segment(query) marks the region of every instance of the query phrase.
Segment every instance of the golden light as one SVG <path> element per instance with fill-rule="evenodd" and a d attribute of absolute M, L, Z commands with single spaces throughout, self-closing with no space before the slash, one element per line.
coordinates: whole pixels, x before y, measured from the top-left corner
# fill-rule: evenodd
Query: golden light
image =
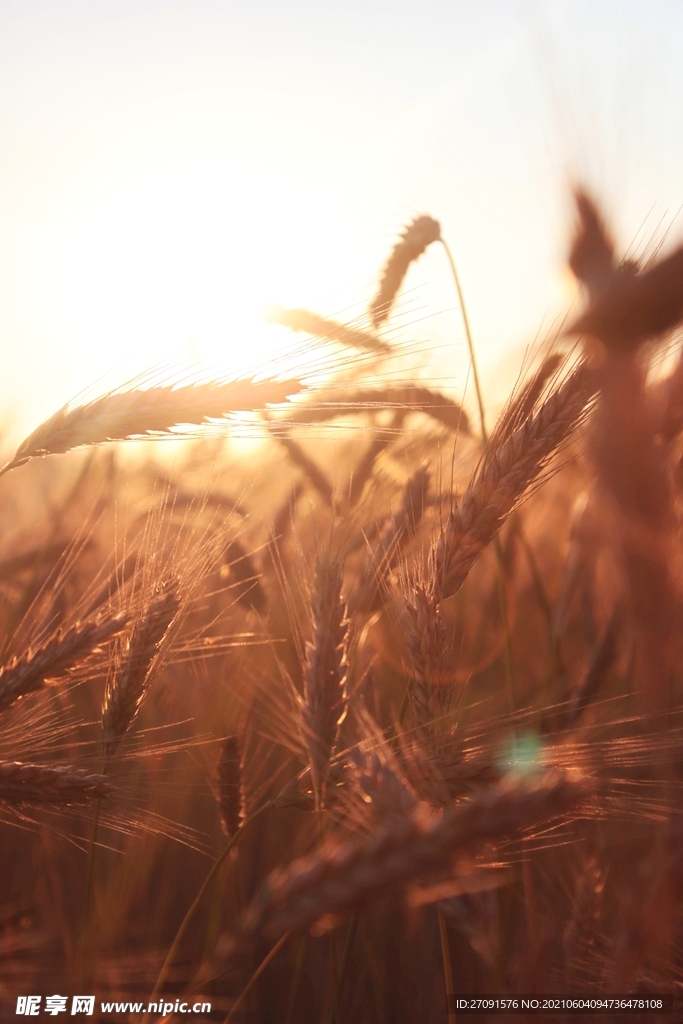
<path fill-rule="evenodd" d="M 248 165 L 229 152 L 197 152 L 190 157 L 166 153 L 126 162 L 82 191 L 73 191 L 40 227 L 34 242 L 36 280 L 40 289 L 43 316 L 50 326 L 51 344 L 64 346 L 65 359 L 78 365 L 78 375 L 85 385 L 119 364 L 138 371 L 164 363 L 193 363 L 224 375 L 243 372 L 266 360 L 275 345 L 282 345 L 284 331 L 262 323 L 259 314 L 271 301 L 297 302 L 328 289 L 333 268 L 327 251 L 323 281 L 313 235 L 327 219 L 335 219 L 325 194 L 280 161 L 276 169 L 267 161 Z M 307 222 L 304 210 L 315 215 Z"/>

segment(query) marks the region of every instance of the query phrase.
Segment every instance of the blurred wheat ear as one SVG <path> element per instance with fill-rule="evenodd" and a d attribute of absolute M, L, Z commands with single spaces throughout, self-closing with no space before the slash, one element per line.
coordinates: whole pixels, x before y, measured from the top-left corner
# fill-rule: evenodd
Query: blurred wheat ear
<path fill-rule="evenodd" d="M 265 318 L 268 322 L 286 326 L 297 332 L 302 332 L 312 336 L 336 342 L 357 349 L 381 353 L 391 352 L 390 346 L 381 339 L 365 331 L 339 323 L 304 309 L 288 309 L 278 306 L 271 306 L 266 311 Z"/>

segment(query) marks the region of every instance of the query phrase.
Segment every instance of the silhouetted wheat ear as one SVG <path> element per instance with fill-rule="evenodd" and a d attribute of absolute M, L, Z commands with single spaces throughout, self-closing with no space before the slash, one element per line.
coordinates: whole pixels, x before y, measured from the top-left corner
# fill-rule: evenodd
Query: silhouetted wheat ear
<path fill-rule="evenodd" d="M 429 586 L 438 601 L 455 593 L 461 587 L 474 563 L 552 457 L 582 420 L 596 391 L 597 383 L 595 377 L 584 364 L 579 364 L 563 382 L 556 387 L 535 413 L 501 444 L 491 444 L 458 506 L 451 513 L 430 553 L 429 572 Z"/>
<path fill-rule="evenodd" d="M 244 915 L 243 926 L 246 932 L 265 932 L 276 935 L 289 928 L 307 929 L 324 915 L 341 911 L 430 873 L 448 868 L 459 855 L 477 850 L 485 843 L 504 840 L 520 830 L 546 826 L 552 820 L 568 814 L 589 797 L 593 788 L 585 779 L 551 770 L 540 777 L 512 778 L 483 791 L 462 805 L 448 807 L 441 815 L 423 803 L 402 818 L 394 815 L 367 836 L 340 841 L 333 837 L 314 853 L 272 873 Z"/>
<path fill-rule="evenodd" d="M 587 286 L 592 297 L 599 295 L 610 283 L 615 271 L 615 263 L 614 246 L 595 203 L 585 191 L 577 189 L 575 193 L 577 212 L 577 224 L 569 258 L 569 265 L 575 276 Z"/>
<path fill-rule="evenodd" d="M 575 274 L 588 285 L 591 301 L 588 310 L 570 326 L 567 333 L 576 334 L 587 333 L 597 338 L 612 352 L 630 352 L 646 341 L 659 337 L 676 327 L 683 318 L 683 247 L 641 272 L 636 264 L 628 261 L 614 266 L 612 245 L 595 205 L 584 193 L 578 192 L 576 196 L 579 215 L 579 226 L 570 255 L 570 265 Z"/>
<path fill-rule="evenodd" d="M 342 580 L 341 566 L 336 558 L 325 554 L 317 560 L 311 604 L 312 638 L 306 645 L 305 662 L 303 669 L 304 691 L 302 710 L 302 730 L 310 758 L 312 776 L 317 806 L 323 806 L 325 781 L 341 724 L 347 711 L 347 651 L 349 624 L 346 614 L 346 606 L 341 596 Z"/>
<path fill-rule="evenodd" d="M 441 230 L 439 222 L 427 215 L 422 215 L 410 223 L 404 231 L 383 268 L 378 291 L 370 306 L 370 312 L 373 324 L 376 328 L 388 318 L 392 305 L 411 263 L 420 257 L 430 244 L 441 239 Z"/>
<path fill-rule="evenodd" d="M 18 448 L 13 459 L 0 470 L 0 475 L 34 458 L 67 452 L 75 448 L 172 432 L 172 428 L 184 424 L 199 425 L 211 419 L 222 419 L 232 412 L 256 410 L 270 403 L 280 403 L 301 390 L 301 383 L 293 380 L 279 381 L 245 379 L 227 383 L 213 383 L 171 387 L 156 387 L 111 393 L 86 404 L 71 408 L 66 405 L 37 428 Z"/>
<path fill-rule="evenodd" d="M 217 769 L 218 781 L 217 797 L 221 819 L 224 831 L 228 837 L 233 836 L 238 829 L 243 816 L 243 806 L 241 780 L 241 756 L 239 740 L 236 735 L 226 737 L 221 746 Z"/>
<path fill-rule="evenodd" d="M 173 577 L 159 586 L 148 606 L 136 622 L 124 653 L 120 669 L 109 682 L 106 690 L 102 718 L 102 741 L 105 760 L 109 760 L 114 754 L 124 736 L 135 719 L 147 689 L 154 675 L 160 648 L 177 614 L 180 604 L 177 578 Z"/>
<path fill-rule="evenodd" d="M 19 806 L 83 804 L 109 796 L 116 788 L 103 776 L 69 766 L 52 766 L 13 762 L 0 762 L 0 801 Z"/>
<path fill-rule="evenodd" d="M 0 713 L 24 696 L 43 688 L 48 680 L 56 680 L 97 651 L 101 646 L 123 631 L 129 621 L 126 615 L 119 616 L 78 623 L 66 630 L 59 629 L 40 645 L 29 649 L 21 655 L 14 658 L 0 669 Z"/>
<path fill-rule="evenodd" d="M 391 351 L 390 345 L 369 333 L 320 316 L 304 309 L 288 309 L 278 306 L 272 306 L 267 311 L 266 318 L 268 322 L 275 323 L 312 336 L 337 342 L 357 349 L 385 353 Z"/>

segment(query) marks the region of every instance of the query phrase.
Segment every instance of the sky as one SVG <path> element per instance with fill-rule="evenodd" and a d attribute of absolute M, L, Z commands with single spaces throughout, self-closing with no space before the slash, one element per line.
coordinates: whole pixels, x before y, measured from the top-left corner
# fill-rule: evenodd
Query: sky
<path fill-rule="evenodd" d="M 549 330 L 575 295 L 564 264 L 572 218 L 570 186 L 580 180 L 598 196 L 621 247 L 640 246 L 670 228 L 670 242 L 683 240 L 683 6 L 676 0 L 392 0 L 235 0 L 187 2 L 128 0 L 0 0 L 0 426 L 11 437 L 25 433 L 94 381 L 122 382 L 141 371 L 173 360 L 225 376 L 262 363 L 286 335 L 260 318 L 266 305 L 304 306 L 346 321 L 361 315 L 373 293 L 379 269 L 403 225 L 422 212 L 438 218 L 458 265 L 488 395 L 509 381 L 526 347 Z M 433 246 L 411 270 L 404 289 L 400 336 L 423 344 L 425 374 L 458 392 L 466 385 L 467 359 L 462 327 L 444 254 Z"/>

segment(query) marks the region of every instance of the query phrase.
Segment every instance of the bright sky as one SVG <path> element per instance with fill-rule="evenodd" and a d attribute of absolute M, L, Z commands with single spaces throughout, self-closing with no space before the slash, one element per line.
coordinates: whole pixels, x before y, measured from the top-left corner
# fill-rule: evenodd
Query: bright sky
<path fill-rule="evenodd" d="M 13 430 L 23 433 L 112 367 L 121 366 L 120 380 L 165 359 L 201 360 L 227 373 L 282 342 L 283 330 L 257 323 L 265 304 L 302 305 L 340 317 L 356 315 L 371 296 L 378 269 L 401 227 L 418 212 L 439 218 L 458 263 L 485 378 L 492 389 L 508 352 L 529 342 L 569 300 L 563 264 L 570 213 L 567 182 L 576 175 L 597 189 L 625 246 L 646 221 L 646 235 L 673 221 L 672 239 L 683 238 L 683 152 L 683 5 L 677 0 L 390 0 L 183 0 L 0 0 L 0 416 L 15 418 Z M 407 337 L 452 342 L 452 356 L 440 351 L 438 373 L 462 387 L 466 371 L 463 338 L 443 256 L 435 246 L 412 271 L 406 286 L 415 313 Z"/>

